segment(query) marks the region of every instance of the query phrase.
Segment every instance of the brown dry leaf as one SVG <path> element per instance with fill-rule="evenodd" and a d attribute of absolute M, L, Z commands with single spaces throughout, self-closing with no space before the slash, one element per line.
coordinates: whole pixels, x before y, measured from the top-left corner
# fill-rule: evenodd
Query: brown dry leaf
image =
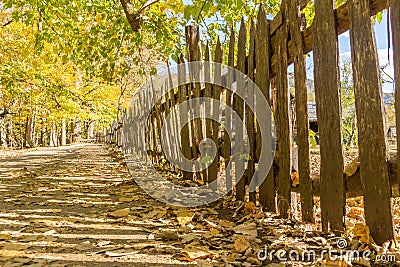
<path fill-rule="evenodd" d="M 252 222 L 254 223 L 242 224 L 237 226 L 232 229 L 235 233 L 237 233 L 245 235 L 251 237 L 257 237 L 257 228 L 256 223 Z"/>
<path fill-rule="evenodd" d="M 134 201 L 134 198 L 122 197 L 120 199 L 119 197 L 119 202 L 127 202 L 128 203 Z"/>
<path fill-rule="evenodd" d="M 296 172 L 292 174 L 291 178 L 292 182 L 292 186 L 295 187 L 299 185 L 299 174 L 300 173 Z"/>
<path fill-rule="evenodd" d="M 127 217 L 129 214 L 130 210 L 129 208 L 125 208 L 123 209 L 117 210 L 113 212 L 109 213 L 110 216 L 116 218 L 120 218 Z"/>
<path fill-rule="evenodd" d="M 9 234 L 2 233 L 1 235 L 0 233 L 0 240 L 9 240 L 13 237 Z"/>
<path fill-rule="evenodd" d="M 369 244 L 370 244 L 371 240 L 370 235 L 370 230 L 368 226 L 361 224 L 356 224 L 352 231 L 355 237 L 359 238 L 359 239 L 362 243 Z"/>
<path fill-rule="evenodd" d="M 239 237 L 239 238 L 235 240 L 232 250 L 235 253 L 241 253 L 245 251 L 250 247 L 250 242 L 246 239 L 248 238 L 243 237 Z"/>
<path fill-rule="evenodd" d="M 211 258 L 213 257 L 213 253 L 209 251 L 207 247 L 201 246 L 194 246 L 189 244 L 184 247 L 181 252 L 185 254 L 186 255 L 185 260 L 190 261 L 194 261 L 198 259 L 202 259 Z"/>
<path fill-rule="evenodd" d="M 29 248 L 30 246 L 28 244 L 12 243 L 4 243 L 2 247 L 3 250 L 14 250 L 18 251 L 19 250 L 23 251 Z"/>
<path fill-rule="evenodd" d="M 191 222 L 194 217 L 195 213 L 190 211 L 185 211 L 183 212 L 182 212 L 177 215 L 177 219 L 180 225 L 184 225 L 190 222 Z"/>
<path fill-rule="evenodd" d="M 345 174 L 349 177 L 353 175 L 357 172 L 359 165 L 359 159 L 357 156 L 351 163 L 346 166 L 344 170 Z"/>
<path fill-rule="evenodd" d="M 200 179 L 197 179 L 196 182 L 201 185 L 204 185 L 204 181 Z"/>
<path fill-rule="evenodd" d="M 163 210 L 159 211 L 155 217 L 152 218 L 156 219 L 160 219 L 167 214 L 167 210 Z"/>
<path fill-rule="evenodd" d="M 235 223 L 233 222 L 221 219 L 219 223 L 219 226 L 226 228 L 231 228 L 235 226 Z"/>
<path fill-rule="evenodd" d="M 256 206 L 255 203 L 251 202 L 246 202 L 244 206 L 244 213 L 252 213 L 256 210 Z"/>
<path fill-rule="evenodd" d="M 220 232 L 216 229 L 214 228 L 204 234 L 203 236 L 208 237 L 212 237 L 220 234 Z"/>

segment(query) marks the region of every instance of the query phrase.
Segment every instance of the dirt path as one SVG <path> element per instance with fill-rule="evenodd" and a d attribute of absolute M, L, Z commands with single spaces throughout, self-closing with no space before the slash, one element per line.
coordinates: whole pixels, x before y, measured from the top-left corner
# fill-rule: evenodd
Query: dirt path
<path fill-rule="evenodd" d="M 156 240 L 154 233 L 159 227 L 165 227 L 165 224 L 144 220 L 147 209 L 153 209 L 161 204 L 149 198 L 132 182 L 127 182 L 129 176 L 126 169 L 110 156 L 107 148 L 92 144 L 84 144 L 55 148 L 41 148 L 35 151 L 29 151 L 21 155 L 0 159 L 0 266 L 19 266 L 24 264 L 35 266 L 180 266 L 181 262 L 171 258 L 179 250 L 166 242 Z M 124 214 L 111 216 L 110 212 L 130 207 L 129 217 Z"/>
<path fill-rule="evenodd" d="M 56 148 L 39 148 L 0 158 L 0 266 L 187 266 L 210 267 L 214 266 L 233 267 L 267 266 L 276 267 L 304 265 L 304 259 L 286 260 L 278 259 L 274 254 L 260 255 L 259 251 L 284 251 L 297 254 L 312 251 L 318 258 L 305 261 L 313 266 L 345 266 L 341 260 L 322 257 L 323 251 L 332 250 L 337 251 L 340 239 L 348 246 L 342 250 L 355 249 L 362 251 L 373 248 L 370 255 L 379 255 L 383 250 L 375 245 L 361 243 L 362 237 L 352 235 L 352 230 L 357 223 L 363 223 L 363 198 L 348 199 L 346 224 L 349 230 L 346 234 L 336 235 L 319 232 L 319 210 L 316 209 L 317 224 L 305 225 L 293 220 L 278 219 L 275 214 L 263 212 L 252 203 L 237 202 L 228 197 L 219 200 L 209 205 L 196 208 L 180 208 L 166 205 L 153 199 L 134 183 L 121 159 L 116 152 L 104 146 L 93 144 L 83 144 Z M 172 173 L 163 171 L 162 175 L 178 182 L 183 180 Z M 399 223 L 400 209 L 395 208 L 395 223 Z M 134 175 L 147 175 L 138 165 Z M 400 263 L 400 254 L 397 248 L 391 251 Z M 353 266 L 371 266 L 367 264 L 353 261 Z M 400 200 L 394 198 L 393 205 L 397 208 Z M 293 217 L 299 217 L 298 211 L 293 210 Z M 393 259 L 383 264 L 394 263 Z"/>

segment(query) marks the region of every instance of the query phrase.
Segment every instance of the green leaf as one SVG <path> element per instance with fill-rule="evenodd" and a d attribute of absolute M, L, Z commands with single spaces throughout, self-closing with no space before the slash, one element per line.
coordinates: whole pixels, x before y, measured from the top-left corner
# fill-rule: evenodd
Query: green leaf
<path fill-rule="evenodd" d="M 212 162 L 212 158 L 209 156 L 205 156 L 201 158 L 200 162 L 203 164 L 207 164 Z"/>

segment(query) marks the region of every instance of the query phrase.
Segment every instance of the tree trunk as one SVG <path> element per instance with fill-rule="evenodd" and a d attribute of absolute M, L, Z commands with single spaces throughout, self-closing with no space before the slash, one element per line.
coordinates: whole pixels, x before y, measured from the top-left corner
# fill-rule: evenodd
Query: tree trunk
<path fill-rule="evenodd" d="M 14 146 L 13 129 L 13 118 L 14 117 L 10 116 L 8 121 L 7 134 L 7 139 L 8 145 L 12 150 Z"/>
<path fill-rule="evenodd" d="M 75 141 L 74 137 L 75 121 L 73 120 L 71 120 L 70 127 L 70 144 L 73 144 Z"/>
<path fill-rule="evenodd" d="M 88 139 L 93 139 L 94 137 L 94 129 L 95 123 L 94 121 L 90 121 L 89 123 L 88 132 Z"/>
<path fill-rule="evenodd" d="M 0 118 L 0 147 L 7 147 L 6 135 L 5 118 Z"/>
<path fill-rule="evenodd" d="M 43 117 L 42 116 L 41 123 L 42 121 L 41 137 L 41 146 L 45 147 L 46 145 L 47 147 L 47 134 L 46 119 Z"/>
<path fill-rule="evenodd" d="M 31 117 L 28 117 L 26 122 L 25 137 L 25 146 L 28 147 L 34 147 L 35 145 L 35 125 L 36 117 L 35 115 Z"/>
<path fill-rule="evenodd" d="M 61 132 L 61 146 L 65 146 L 66 144 L 66 138 L 67 140 L 66 136 L 67 138 L 66 133 L 66 119 L 64 118 L 62 119 Z"/>
<path fill-rule="evenodd" d="M 50 133 L 50 145 L 51 147 L 55 147 L 58 146 L 58 135 L 56 125 L 53 123 Z"/>

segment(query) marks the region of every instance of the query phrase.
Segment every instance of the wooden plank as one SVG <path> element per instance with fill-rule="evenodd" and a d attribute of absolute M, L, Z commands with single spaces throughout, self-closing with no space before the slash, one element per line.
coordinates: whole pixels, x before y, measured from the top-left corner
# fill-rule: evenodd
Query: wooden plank
<path fill-rule="evenodd" d="M 219 141 L 219 122 L 213 121 L 212 124 L 212 141 L 216 144 L 217 148 L 216 154 L 215 158 L 209 168 L 209 183 L 216 181 L 218 173 L 219 163 L 220 156 L 218 147 Z M 212 95 L 215 100 L 217 100 L 217 104 L 212 107 L 214 114 L 220 114 L 220 105 L 218 104 L 220 100 L 221 88 L 220 86 L 214 85 L 213 89 L 213 93 Z M 218 38 L 215 51 L 214 62 L 222 64 L 223 54 L 222 50 L 222 46 L 219 38 Z M 214 71 L 214 76 L 216 83 L 221 83 L 221 65 L 216 65 Z M 219 185 L 215 184 L 215 186 L 212 186 L 211 189 L 216 191 Z"/>
<path fill-rule="evenodd" d="M 193 158 L 190 141 L 190 135 L 189 131 L 190 123 L 185 123 L 187 118 L 179 117 L 180 123 L 179 129 L 181 129 L 180 134 L 181 138 L 180 142 L 183 155 L 185 158 L 191 160 Z M 183 55 L 180 55 L 178 66 L 178 84 L 182 84 L 185 79 L 186 75 L 186 69 L 184 65 L 185 61 L 184 60 Z M 179 86 L 178 91 L 179 96 L 178 103 L 180 104 L 188 100 L 188 92 L 187 85 L 186 84 Z M 192 180 L 193 176 L 192 172 L 183 171 L 183 179 L 188 180 Z M 185 165 L 185 169 L 188 169 L 190 167 Z"/>
<path fill-rule="evenodd" d="M 200 33 L 198 25 L 191 25 L 185 27 L 188 58 L 189 62 L 201 61 L 201 52 Z M 192 135 L 193 139 L 193 155 L 197 158 L 199 155 L 199 149 L 198 149 L 200 141 L 203 139 L 202 124 L 201 118 L 198 118 L 193 121 Z M 201 96 L 201 83 L 192 83 L 193 97 L 197 98 Z M 193 80 L 199 80 L 200 74 L 200 69 L 196 68 L 189 68 L 189 72 L 190 76 Z M 199 100 L 194 99 L 193 103 L 193 108 L 194 116 L 199 115 L 200 109 L 201 109 Z"/>
<path fill-rule="evenodd" d="M 224 158 L 225 166 L 225 174 L 226 188 L 229 194 L 232 190 L 233 185 L 232 182 L 232 176 L 231 169 L 227 168 L 230 160 L 231 148 L 231 141 L 228 135 L 226 130 L 224 130 L 224 136 L 222 151 L 222 157 Z M 232 115 L 230 109 L 233 103 L 232 92 L 231 90 L 226 90 L 225 99 L 225 104 L 227 108 L 225 110 L 225 119 L 224 123 L 225 129 L 232 130 Z M 233 68 L 235 64 L 234 59 L 235 61 L 235 31 L 232 25 L 229 44 L 228 61 L 228 66 Z M 233 74 L 228 72 L 226 86 L 228 87 L 233 83 Z"/>
<path fill-rule="evenodd" d="M 275 34 L 278 28 L 281 27 L 283 22 L 282 11 L 279 11 L 272 21 L 271 22 L 270 30 L 271 34 Z M 300 0 L 299 7 L 300 5 L 300 10 L 303 10 L 308 4 L 311 0 Z"/>
<path fill-rule="evenodd" d="M 174 161 L 177 162 L 178 160 L 178 152 L 180 140 L 179 139 L 179 135 L 180 137 L 179 131 L 178 118 L 176 113 L 175 112 L 172 118 L 172 123 L 173 143 L 173 151 Z M 169 64 L 168 65 L 168 85 L 167 87 L 169 91 L 169 94 L 168 94 L 170 102 L 171 108 L 171 112 L 173 107 L 174 108 L 177 102 L 177 100 L 175 97 L 175 88 L 173 88 L 174 84 L 173 83 L 173 78 Z M 179 172 L 179 170 L 176 165 L 174 167 L 175 171 Z"/>
<path fill-rule="evenodd" d="M 390 5 L 391 31 L 392 32 L 393 48 L 394 72 L 395 80 L 395 99 L 396 121 L 396 129 L 400 129 L 400 1 L 396 0 L 391 0 Z M 397 135 L 397 151 L 400 151 L 400 135 Z M 400 171 L 397 175 L 397 180 L 400 187 Z M 397 166 L 400 166 L 400 157 L 397 157 Z"/>
<path fill-rule="evenodd" d="M 206 138 L 211 138 L 212 136 L 212 120 L 208 119 L 207 118 L 205 122 Z M 213 86 L 211 83 L 207 83 L 203 86 L 205 86 L 204 95 L 205 98 L 212 98 L 212 92 Z M 211 59 L 210 49 L 208 41 L 207 40 L 205 55 L 205 61 L 209 62 L 213 59 Z M 209 81 L 211 78 L 211 71 L 210 67 L 206 65 L 206 67 L 204 70 L 204 76 L 206 81 Z M 210 182 L 212 181 L 208 181 L 208 176 L 209 172 L 212 176 L 211 172 L 210 168 L 206 169 L 202 172 L 204 181 Z M 210 106 L 206 106 L 205 111 L 208 116 L 205 117 L 208 117 L 211 115 L 212 111 L 212 107 Z M 208 156 L 208 152 L 206 147 L 205 150 L 205 156 Z"/>
<path fill-rule="evenodd" d="M 288 31 L 286 22 L 280 27 L 277 33 L 277 40 L 275 50 L 279 58 L 277 66 L 276 85 L 276 121 L 278 141 L 279 161 L 279 172 L 277 177 L 278 191 L 278 208 L 280 215 L 284 218 L 288 218 L 290 209 L 290 197 L 291 175 L 291 143 L 292 135 L 291 130 L 290 107 L 290 97 L 288 85 L 287 56 L 287 43 Z M 281 10 L 285 7 L 282 5 Z"/>
<path fill-rule="evenodd" d="M 306 79 L 306 66 L 303 51 L 303 42 L 301 30 L 301 15 L 299 12 L 299 5 L 298 0 L 289 0 L 289 4 L 287 10 L 287 14 L 290 24 L 290 32 L 292 41 L 297 44 L 294 54 L 294 71 L 295 89 L 296 111 L 297 135 L 298 159 L 298 169 L 300 185 L 302 220 L 304 222 L 314 222 L 313 207 L 312 182 L 310 176 L 309 140 L 307 92 Z"/>
<path fill-rule="evenodd" d="M 255 172 L 255 147 L 254 124 L 254 115 L 253 111 L 255 106 L 254 103 L 254 87 L 248 84 L 247 87 L 247 104 L 245 108 L 246 124 L 246 129 L 248 136 L 249 151 L 250 157 L 247 163 L 246 180 L 246 185 L 249 185 L 253 176 Z M 255 35 L 256 35 L 254 23 L 255 22 L 251 21 L 250 32 L 250 38 L 248 62 L 248 78 L 253 81 L 255 80 Z M 249 192 L 249 201 L 256 203 L 256 191 L 252 192 Z"/>
<path fill-rule="evenodd" d="M 348 8 L 347 2 L 339 7 L 334 11 L 335 17 L 337 18 L 336 23 L 336 30 L 338 35 L 339 35 L 345 32 L 349 29 Z M 313 29 L 315 24 L 316 26 L 315 19 L 311 26 L 307 27 L 303 32 L 304 44 L 304 48 L 303 53 L 307 54 L 313 50 Z M 370 0 L 370 15 L 372 16 L 383 10 L 388 8 L 388 0 Z M 289 48 L 288 62 L 289 64 L 293 63 L 294 53 L 296 44 L 295 46 L 291 40 L 288 44 Z M 273 57 L 272 55 L 271 78 L 275 77 L 276 73 L 277 56 L 274 53 Z M 271 36 L 273 47 L 275 43 L 275 36 Z"/>
<path fill-rule="evenodd" d="M 262 7 L 261 7 L 258 14 L 256 30 L 256 83 L 262 92 L 265 99 L 270 103 L 270 82 L 269 78 L 270 66 L 270 52 L 271 48 L 270 39 L 269 22 L 267 21 L 265 13 Z M 259 188 L 259 201 L 266 211 L 276 212 L 276 199 L 275 180 L 272 166 L 267 176 Z M 266 145 L 270 146 L 272 144 L 264 144 L 261 142 L 262 136 L 261 138 L 259 127 L 257 127 L 256 144 L 256 159 L 259 158 L 261 146 Z M 265 118 L 258 115 L 257 120 L 257 125 L 263 123 L 270 123 L 272 118 Z M 258 107 L 262 106 L 262 100 L 257 98 L 256 101 L 256 106 Z M 258 177 L 261 179 L 265 177 Z"/>
<path fill-rule="evenodd" d="M 244 20 L 242 19 L 240 27 L 238 39 L 237 58 L 237 70 L 243 73 L 246 73 L 246 36 L 247 32 Z M 244 168 L 244 160 L 240 159 L 240 155 L 235 155 L 235 170 L 236 192 L 236 199 L 243 201 L 245 200 L 245 179 L 242 175 Z M 243 141 L 243 128 L 239 127 L 240 123 L 235 121 L 235 147 L 240 154 L 243 149 L 242 145 Z M 244 123 L 244 100 L 236 94 L 234 95 L 235 101 L 235 110 L 240 120 Z M 242 90 L 245 86 L 242 80 L 238 80 L 241 82 L 237 82 L 237 90 Z"/>
<path fill-rule="evenodd" d="M 335 16 L 333 10 L 334 4 L 334 0 L 320 0 L 315 3 L 315 14 L 314 23 L 319 27 L 315 27 L 313 33 L 314 41 L 314 79 L 316 99 L 318 123 L 320 139 L 321 168 L 320 166 L 321 194 L 320 202 L 321 204 L 322 230 L 328 230 L 330 225 L 331 230 L 344 231 L 345 201 L 345 194 L 343 176 L 343 162 L 342 141 L 340 107 L 338 47 Z"/>
<path fill-rule="evenodd" d="M 353 73 L 358 133 L 360 169 L 360 175 L 364 188 L 364 207 L 366 223 L 370 229 L 371 235 L 379 245 L 388 240 L 394 240 L 394 234 L 390 196 L 390 190 L 386 160 L 387 155 L 385 138 L 383 114 L 382 91 L 380 78 L 378 58 L 373 25 L 370 18 L 370 9 L 368 0 L 349 0 L 350 38 L 352 55 Z"/>

